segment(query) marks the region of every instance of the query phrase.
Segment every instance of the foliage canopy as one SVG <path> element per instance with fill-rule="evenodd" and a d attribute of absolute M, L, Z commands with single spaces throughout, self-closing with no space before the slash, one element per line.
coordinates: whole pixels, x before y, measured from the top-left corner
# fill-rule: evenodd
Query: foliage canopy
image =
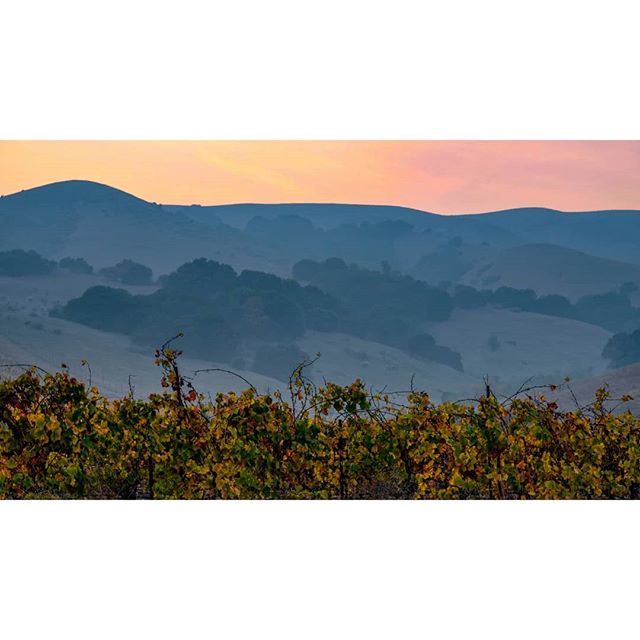
<path fill-rule="evenodd" d="M 0 496 L 6 498 L 178 498 L 195 499 L 361 498 L 498 499 L 525 498 L 639 498 L 640 489 L 640 419 L 629 412 L 615 414 L 606 408 L 607 392 L 600 390 L 591 406 L 564 412 L 541 395 L 523 395 L 500 403 L 491 393 L 472 404 L 433 404 L 425 392 L 411 391 L 400 403 L 396 396 L 369 393 L 359 379 L 346 387 L 328 383 L 317 389 L 305 376 L 305 365 L 298 367 L 291 376 L 287 394 L 261 395 L 252 388 L 207 399 L 178 371 L 178 352 L 167 343 L 156 355 L 162 371 L 162 391 L 143 400 L 132 395 L 111 401 L 64 371 L 50 375 L 34 369 L 0 383 Z"/>

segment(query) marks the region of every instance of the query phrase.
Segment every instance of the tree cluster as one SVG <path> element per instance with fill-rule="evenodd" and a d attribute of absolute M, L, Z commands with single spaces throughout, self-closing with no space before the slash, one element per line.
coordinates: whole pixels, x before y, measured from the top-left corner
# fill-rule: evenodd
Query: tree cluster
<path fill-rule="evenodd" d="M 347 264 L 341 258 L 331 258 L 321 262 L 306 259 L 294 264 L 293 276 L 298 280 L 312 284 L 336 297 L 340 301 L 342 312 L 336 323 L 337 330 L 402 349 L 415 356 L 442 363 L 462 370 L 461 355 L 447 347 L 436 345 L 432 336 L 425 331 L 424 323 L 445 321 L 449 318 L 453 307 L 451 296 L 445 291 L 391 270 L 387 263 L 381 272 Z"/>
<path fill-rule="evenodd" d="M 19 277 L 30 276 L 47 275 L 53 272 L 56 266 L 55 262 L 42 257 L 36 252 L 32 250 L 27 251 L 19 249 L 0 252 L 0 276 Z"/>
<path fill-rule="evenodd" d="M 564 296 L 553 294 L 539 296 L 531 289 L 520 289 L 504 286 L 494 290 L 487 289 L 481 290 L 465 285 L 455 285 L 452 294 L 452 303 L 454 307 L 468 309 L 492 306 L 578 320 L 614 331 L 629 327 L 640 320 L 640 310 L 632 305 L 629 296 L 632 291 L 623 287 L 618 291 L 582 296 L 575 304 Z"/>
<path fill-rule="evenodd" d="M 127 285 L 142 286 L 152 284 L 153 278 L 152 270 L 147 266 L 128 259 L 126 259 L 113 266 L 102 268 L 99 272 L 100 275 L 115 282 Z"/>
<path fill-rule="evenodd" d="M 256 364 L 261 372 L 281 378 L 283 364 L 290 371 L 300 360 L 293 363 L 290 359 L 299 357 L 301 353 L 293 343 L 308 329 L 330 330 L 339 310 L 339 302 L 318 289 L 262 272 L 246 270 L 238 274 L 229 266 L 202 258 L 183 265 L 174 272 L 160 279 L 160 290 L 148 295 L 134 295 L 122 289 L 100 286 L 90 288 L 80 297 L 70 301 L 55 313 L 61 317 L 103 330 L 127 334 L 142 344 L 152 345 L 161 343 L 167 335 L 185 334 L 183 345 L 192 356 L 224 362 L 228 362 L 242 354 L 244 346 L 263 347 L 255 353 Z"/>
<path fill-rule="evenodd" d="M 616 368 L 625 366 L 640 362 L 640 329 L 629 333 L 617 333 L 611 337 L 603 349 L 602 356 L 610 362 L 611 367 Z"/>

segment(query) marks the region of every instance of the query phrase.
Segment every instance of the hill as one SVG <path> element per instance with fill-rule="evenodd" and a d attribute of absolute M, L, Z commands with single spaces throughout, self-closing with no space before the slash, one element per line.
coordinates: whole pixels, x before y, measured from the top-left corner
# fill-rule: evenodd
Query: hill
<path fill-rule="evenodd" d="M 238 269 L 257 269 L 288 276 L 292 265 L 300 259 L 338 257 L 371 267 L 388 260 L 392 268 L 415 274 L 431 283 L 462 276 L 470 268 L 497 251 L 523 246 L 553 245 L 615 261 L 640 264 L 636 241 L 640 236 L 640 216 L 638 211 L 611 211 L 567 213 L 546 209 L 526 208 L 478 214 L 440 215 L 397 206 L 326 203 L 240 204 L 208 206 L 163 205 L 148 202 L 117 189 L 90 181 L 72 180 L 29 189 L 0 198 L 0 222 L 3 228 L 0 249 L 34 249 L 49 259 L 73 255 L 87 257 L 98 269 L 127 258 L 149 265 L 158 276 L 189 260 L 202 256 L 229 264 Z M 589 270 L 584 277 L 591 279 L 603 265 L 597 262 L 582 265 Z M 462 255 L 452 257 L 451 248 L 462 247 Z M 576 255 L 569 253 L 560 260 L 576 261 Z M 438 268 L 444 255 L 445 268 Z"/>
<path fill-rule="evenodd" d="M 104 332 L 86 326 L 50 316 L 48 311 L 80 295 L 89 287 L 114 284 L 99 276 L 59 272 L 56 276 L 37 276 L 18 278 L 0 277 L 0 377 L 19 373 L 23 368 L 6 366 L 13 364 L 33 364 L 50 371 L 57 370 L 64 362 L 73 375 L 86 382 L 92 377 L 92 381 L 109 397 L 123 396 L 128 392 L 129 375 L 137 396 L 159 391 L 158 372 L 153 358 L 154 348 L 138 346 L 127 336 Z M 214 393 L 220 390 L 239 390 L 247 386 L 240 379 L 220 371 L 199 376 L 199 385 L 205 392 Z M 192 375 L 195 370 L 217 366 L 212 361 L 198 358 L 196 352 L 191 352 L 183 359 L 184 373 Z M 260 390 L 273 389 L 282 384 L 266 376 L 237 369 L 238 373 L 246 375 Z M 133 294 L 151 294 L 157 287 L 118 285 Z M 80 364 L 82 360 L 88 361 L 91 371 Z"/>
<path fill-rule="evenodd" d="M 510 394 L 532 375 L 538 381 L 559 383 L 567 375 L 574 377 L 593 377 L 606 369 L 600 352 L 611 334 L 604 329 L 575 320 L 488 306 L 475 309 L 455 308 L 447 321 L 423 322 L 419 329 L 432 335 L 438 344 L 460 354 L 465 372 L 429 359 L 413 357 L 407 349 L 365 338 L 365 332 L 348 325 L 331 331 L 307 330 L 295 343 L 311 357 L 318 351 L 323 355 L 313 368 L 314 378 L 346 383 L 359 376 L 376 389 L 398 390 L 410 388 L 412 375 L 416 387 L 427 389 L 434 399 L 471 397 L 482 391 L 482 377 L 488 373 L 497 392 Z M 133 384 L 142 394 L 157 389 L 158 377 L 153 362 L 153 351 L 160 344 L 156 341 L 136 342 L 127 336 L 103 331 L 49 315 L 50 310 L 82 296 L 91 287 L 114 285 L 99 274 L 79 274 L 60 269 L 54 275 L 0 278 L 0 364 L 33 363 L 53 371 L 64 361 L 74 374 L 86 379 L 88 371 L 80 365 L 82 359 L 88 360 L 92 368 L 94 381 L 110 396 L 126 394 L 128 376 L 132 375 Z M 232 368 L 261 390 L 281 388 L 284 382 L 253 371 L 251 353 L 229 366 L 215 360 L 183 339 L 185 373 L 189 375 L 197 369 L 215 367 Z M 240 379 L 223 373 L 206 374 L 199 386 L 209 393 L 246 387 Z M 148 296 L 160 290 L 158 286 L 119 286 L 135 296 Z M 169 337 L 169 333 L 188 328 L 183 317 L 175 327 L 167 327 L 158 334 L 160 342 Z"/>
<path fill-rule="evenodd" d="M 607 407 L 619 411 L 630 410 L 636 414 L 640 414 L 640 362 L 628 366 L 603 373 L 599 375 L 570 382 L 571 392 L 566 387 L 561 387 L 555 395 L 561 408 L 575 409 L 577 400 L 578 404 L 583 406 L 593 402 L 595 391 L 600 388 L 607 388 L 611 395 L 611 400 L 607 402 Z M 629 402 L 621 403 L 620 398 L 628 394 L 634 399 Z"/>
<path fill-rule="evenodd" d="M 270 219 L 282 217 L 299 217 L 311 221 L 315 227 L 324 230 L 335 228 L 347 224 L 376 223 L 389 220 L 401 220 L 418 224 L 428 224 L 428 221 L 439 218 L 439 215 L 405 207 L 382 205 L 371 205 L 328 203 L 287 203 L 273 204 L 246 203 L 238 204 L 203 206 L 195 206 L 167 205 L 168 210 L 186 215 L 199 222 L 211 225 L 221 222 L 242 229 L 255 217 Z"/>
<path fill-rule="evenodd" d="M 631 282 L 640 286 L 640 265 L 621 262 L 594 256 L 562 246 L 546 244 L 528 244 L 515 247 L 487 252 L 481 257 L 471 258 L 471 266 L 460 278 L 461 282 L 479 288 L 496 288 L 502 286 L 533 289 L 539 294 L 562 294 L 574 300 L 585 295 L 615 291 L 625 282 Z"/>
<path fill-rule="evenodd" d="M 200 224 L 180 213 L 166 211 L 162 205 L 147 202 L 117 189 L 93 182 L 75 180 L 50 184 L 0 198 L 0 221 L 3 231 L 0 241 L 0 249 L 33 249 L 49 258 L 58 258 L 69 255 L 87 257 L 95 267 L 104 267 L 128 258 L 137 260 L 151 267 L 156 275 L 170 270 L 197 255 L 209 256 L 246 267 L 277 266 L 278 260 L 250 239 L 231 227 L 220 225 L 214 228 Z"/>
<path fill-rule="evenodd" d="M 602 357 L 602 350 L 612 333 L 598 327 L 575 320 L 512 310 L 487 307 L 478 309 L 455 309 L 450 319 L 442 323 L 428 323 L 426 328 L 440 344 L 455 348 L 461 353 L 465 372 L 477 381 L 485 375 L 489 375 L 495 388 L 505 394 L 511 394 L 528 378 L 533 377 L 537 383 L 543 382 L 560 383 L 566 376 L 577 377 L 592 377 L 606 370 L 607 363 Z"/>
<path fill-rule="evenodd" d="M 522 208 L 482 214 L 482 220 L 522 239 L 519 244 L 534 243 L 560 245 L 597 256 L 639 264 L 640 258 L 637 249 L 637 241 L 640 231 L 640 212 L 633 210 L 609 210 L 585 212 L 561 212 L 553 209 L 535 208 Z M 462 218 L 472 218 L 476 216 L 463 216 Z"/>
<path fill-rule="evenodd" d="M 56 276 L 35 276 L 19 278 L 0 277 L 0 366 L 0 376 L 19 373 L 20 368 L 6 368 L 8 364 L 35 364 L 49 371 L 57 370 L 63 362 L 68 365 L 72 374 L 85 381 L 89 379 L 89 369 L 80 365 L 83 359 L 89 362 L 93 382 L 109 397 L 127 395 L 129 375 L 137 396 L 160 390 L 158 372 L 154 364 L 153 352 L 159 344 L 151 346 L 141 345 L 125 335 L 107 332 L 49 315 L 49 311 L 81 295 L 87 288 L 112 284 L 99 276 L 59 272 Z M 309 331 L 297 343 L 311 356 L 318 351 L 323 355 L 314 366 L 314 376 L 347 383 L 359 376 L 378 389 L 387 386 L 389 391 L 408 388 L 414 373 L 416 384 L 428 388 L 437 400 L 448 390 L 462 398 L 471 387 L 480 388 L 480 381 L 442 364 L 412 357 L 402 350 L 340 333 Z M 256 372 L 235 363 L 233 367 L 213 359 L 202 357 L 201 352 L 185 343 L 181 366 L 185 375 L 193 376 L 195 370 L 219 367 L 233 370 L 251 382 L 261 393 L 284 387 L 283 381 Z M 197 375 L 198 387 L 206 393 L 243 389 L 248 385 L 240 379 L 223 371 Z M 158 287 L 118 286 L 135 295 L 154 293 Z"/>
<path fill-rule="evenodd" d="M 177 213 L 182 213 L 201 223 L 215 225 L 220 221 L 243 230 L 254 217 L 270 219 L 286 216 L 295 216 L 305 218 L 324 231 L 347 225 L 360 225 L 365 222 L 374 224 L 389 220 L 407 222 L 426 238 L 441 243 L 456 237 L 468 244 L 480 246 L 486 243 L 491 246 L 505 247 L 529 244 L 551 244 L 564 246 L 593 255 L 640 264 L 636 240 L 640 234 L 640 212 L 635 210 L 611 210 L 576 212 L 563 212 L 555 209 L 526 207 L 486 213 L 463 213 L 459 215 L 442 215 L 399 206 L 307 203 L 283 203 L 279 204 L 242 204 L 188 207 L 173 205 L 166 208 Z"/>

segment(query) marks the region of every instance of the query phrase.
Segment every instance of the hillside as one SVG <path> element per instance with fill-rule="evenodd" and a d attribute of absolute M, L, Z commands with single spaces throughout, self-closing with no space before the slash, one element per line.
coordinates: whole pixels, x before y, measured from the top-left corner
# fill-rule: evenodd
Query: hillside
<path fill-rule="evenodd" d="M 98 276 L 63 273 L 53 277 L 0 278 L 0 365 L 17 363 L 38 365 L 49 371 L 57 370 L 63 362 L 69 366 L 72 373 L 84 380 L 88 380 L 89 370 L 80 364 L 83 359 L 88 361 L 92 370 L 92 381 L 109 397 L 122 396 L 128 392 L 129 375 L 138 395 L 160 390 L 158 372 L 153 362 L 154 347 L 141 346 L 126 336 L 97 330 L 80 324 L 48 316 L 51 309 L 79 295 L 91 286 L 112 284 Z M 440 399 L 448 390 L 462 397 L 472 388 L 480 388 L 480 381 L 444 365 L 415 358 L 398 349 L 344 334 L 310 331 L 296 342 L 309 354 L 321 353 L 323 357 L 314 365 L 313 376 L 319 380 L 326 378 L 342 384 L 363 376 L 369 385 L 380 389 L 397 390 L 408 388 L 415 373 L 415 384 L 429 389 L 435 399 Z M 214 394 L 220 391 L 239 390 L 247 386 L 241 379 L 221 372 L 198 375 L 198 385 L 204 392 Z M 191 376 L 195 370 L 214 367 L 231 368 L 223 363 L 198 358 L 198 351 L 187 348 L 181 362 L 184 373 Z M 247 379 L 262 392 L 284 387 L 284 382 L 234 365 L 233 370 Z M 157 287 L 130 287 L 123 287 L 133 294 L 149 294 Z M 2 368 L 0 375 L 17 374 L 17 369 Z"/>
<path fill-rule="evenodd" d="M 427 329 L 439 343 L 456 349 L 462 356 L 465 373 L 477 380 L 486 375 L 490 376 L 494 385 L 502 392 L 508 394 L 513 393 L 527 378 L 534 377 L 537 382 L 561 382 L 565 376 L 580 377 L 590 377 L 606 370 L 606 363 L 600 353 L 612 333 L 598 327 L 574 320 L 512 310 L 491 308 L 470 310 L 455 309 L 449 321 L 442 323 L 428 323 Z"/>
<path fill-rule="evenodd" d="M 166 272 L 187 260 L 202 256 L 216 259 L 238 268 L 261 269 L 286 276 L 292 264 L 303 257 L 330 257 L 334 255 L 372 265 L 388 259 L 393 267 L 410 271 L 425 256 L 454 243 L 462 243 L 468 250 L 483 251 L 538 244 L 561 246 L 605 258 L 633 263 L 640 263 L 636 240 L 640 235 L 640 214 L 636 211 L 612 211 L 565 213 L 552 210 L 526 208 L 478 214 L 440 215 L 397 206 L 318 203 L 248 204 L 205 206 L 162 205 L 148 202 L 109 186 L 82 180 L 72 180 L 37 187 L 0 198 L 0 222 L 3 227 L 0 249 L 34 249 L 49 258 L 76 255 L 91 257 L 93 265 L 100 267 L 130 258 L 149 265 L 158 273 Z M 267 221 L 267 230 L 256 234 L 255 219 Z M 303 229 L 299 237 L 294 237 L 296 229 Z"/>
<path fill-rule="evenodd" d="M 327 203 L 291 203 L 269 204 L 248 203 L 227 205 L 197 206 L 166 205 L 167 210 L 183 214 L 197 221 L 214 226 L 220 222 L 242 229 L 255 217 L 272 219 L 284 216 L 304 218 L 312 222 L 315 227 L 325 230 L 335 228 L 346 224 L 377 223 L 389 220 L 400 220 L 419 225 L 427 225 L 441 216 L 411 208 L 385 205 L 370 205 Z"/>
<path fill-rule="evenodd" d="M 624 281 L 640 284 L 640 265 L 630 259 L 629 247 L 640 237 L 639 212 L 564 213 L 540 209 L 522 209 L 474 215 L 443 216 L 400 207 L 332 204 L 232 205 L 205 207 L 152 204 L 106 185 L 77 180 L 42 186 L 0 198 L 1 249 L 33 248 L 52 260 L 71 255 L 85 258 L 97 269 L 130 258 L 152 267 L 155 278 L 201 256 L 236 268 L 239 281 L 210 303 L 211 314 L 225 315 L 228 326 L 244 332 L 244 342 L 236 357 L 225 360 L 262 390 L 282 385 L 283 376 L 257 364 L 259 341 L 277 340 L 250 328 L 269 329 L 260 309 L 285 327 L 304 316 L 305 329 L 276 336 L 297 357 L 296 348 L 310 355 L 321 352 L 313 375 L 346 382 L 359 376 L 372 386 L 406 388 L 415 373 L 415 385 L 429 389 L 435 398 L 476 394 L 486 373 L 500 391 L 511 392 L 528 377 L 555 382 L 565 377 L 592 379 L 606 371 L 601 353 L 613 327 L 591 309 L 576 309 L 581 315 L 516 306 L 492 299 L 478 307 L 452 307 L 455 286 L 430 287 L 403 274 L 410 273 L 433 286 L 443 281 L 465 283 L 482 290 L 509 287 L 576 298 L 595 293 L 616 291 Z M 49 277 L 0 278 L 0 355 L 6 363 L 22 359 L 54 369 L 61 360 L 90 360 L 107 393 L 121 392 L 131 373 L 142 390 L 152 389 L 156 381 L 150 347 L 177 331 L 198 325 L 204 334 L 213 330 L 207 317 L 184 316 L 188 282 L 176 285 L 171 297 L 150 296 L 164 287 L 166 279 L 151 287 L 127 288 L 153 318 L 140 315 L 135 337 L 106 333 L 95 328 L 119 330 L 98 324 L 81 325 L 47 314 L 98 285 L 114 286 L 99 275 L 78 275 L 59 268 Z M 341 267 L 335 274 L 312 279 L 319 289 L 340 299 L 340 311 L 291 299 L 288 307 L 254 279 L 267 285 L 275 275 L 288 278 L 299 259 L 307 265 L 318 259 Z M 185 366 L 191 370 L 216 365 L 215 356 L 187 338 Z M 212 374 L 207 391 L 242 387 L 241 381 Z M 601 303 L 616 318 L 620 315 L 607 299 Z M 630 307 L 628 324 L 635 323 L 634 309 Z M 638 304 L 640 291 L 634 292 L 630 302 Z M 239 276 L 243 270 L 267 272 Z M 270 378 L 249 370 L 267 371 Z M 262 359 L 275 358 L 275 350 Z"/>
<path fill-rule="evenodd" d="M 0 278 L 0 377 L 15 374 L 21 369 L 5 366 L 12 364 L 33 364 L 50 371 L 58 370 L 63 362 L 67 365 L 72 374 L 85 381 L 89 380 L 89 369 L 82 366 L 81 361 L 87 360 L 91 368 L 92 381 L 109 397 L 121 396 L 128 393 L 129 375 L 137 394 L 145 395 L 160 390 L 157 368 L 154 364 L 154 349 L 141 347 L 125 336 L 96 330 L 85 326 L 48 316 L 51 309 L 82 293 L 90 286 L 113 284 L 97 276 L 66 273 L 52 277 Z M 222 390 L 240 390 L 247 384 L 235 377 L 219 372 L 200 375 L 199 384 L 203 391 L 213 393 Z M 184 373 L 191 374 L 197 369 L 215 367 L 216 363 L 198 359 L 194 353 L 187 353 L 183 359 Z M 280 382 L 253 372 L 244 372 L 261 391 L 281 386 Z M 122 287 L 133 293 L 150 293 L 157 287 Z"/>
<path fill-rule="evenodd" d="M 622 368 L 604 372 L 599 375 L 569 382 L 573 395 L 568 389 L 561 387 L 553 397 L 557 398 L 561 408 L 574 409 L 576 405 L 576 398 L 579 405 L 586 405 L 593 402 L 595 391 L 600 388 L 607 388 L 611 395 L 611 400 L 607 402 L 608 408 L 615 409 L 619 411 L 630 409 L 634 414 L 640 414 L 640 362 Z M 632 396 L 633 400 L 629 402 L 621 403 L 619 399 L 626 394 Z"/>
<path fill-rule="evenodd" d="M 375 389 L 400 390 L 409 388 L 413 375 L 416 388 L 427 389 L 434 399 L 470 397 L 482 390 L 482 377 L 488 373 L 497 391 L 511 394 L 528 377 L 535 376 L 538 381 L 560 382 L 567 374 L 573 377 L 592 377 L 606 369 L 600 353 L 611 333 L 594 326 L 573 320 L 511 310 L 485 307 L 478 309 L 455 309 L 449 321 L 426 323 L 424 327 L 439 343 L 460 353 L 465 373 L 443 364 L 413 357 L 405 350 L 346 333 L 309 330 L 295 342 L 308 355 L 323 354 L 313 368 L 313 378 L 347 383 L 358 377 Z M 108 396 L 121 395 L 127 391 L 128 376 L 132 374 L 135 388 L 142 394 L 157 389 L 158 378 L 152 355 L 156 345 L 142 345 L 123 335 L 101 331 L 72 322 L 49 316 L 50 310 L 80 296 L 90 287 L 114 285 L 97 275 L 79 275 L 59 270 L 56 275 L 15 278 L 0 277 L 0 364 L 33 363 L 53 371 L 64 361 L 75 374 L 85 379 L 89 372 L 79 364 L 82 359 L 89 360 L 95 381 Z M 187 374 L 199 368 L 218 367 L 231 368 L 249 380 L 260 390 L 282 388 L 284 382 L 250 371 L 250 359 L 243 365 L 239 362 L 232 367 L 204 358 L 184 341 L 183 366 Z M 244 382 L 227 374 L 215 373 L 205 375 L 200 385 L 208 393 L 243 388 Z M 158 286 L 119 286 L 134 294 L 151 294 Z M 490 342 L 493 335 L 498 343 Z"/>
<path fill-rule="evenodd" d="M 556 210 L 540 208 L 522 208 L 482 214 L 483 221 L 521 238 L 521 244 L 529 243 L 562 245 L 580 251 L 602 257 L 640 264 L 640 256 L 637 250 L 637 239 L 640 233 L 640 212 L 633 210 L 611 210 L 584 212 L 561 212 Z M 477 216 L 464 216 L 470 218 Z"/>
<path fill-rule="evenodd" d="M 574 300 L 585 295 L 615 291 L 625 282 L 632 282 L 640 286 L 640 265 L 627 263 L 598 257 L 565 247 L 546 244 L 529 244 L 490 252 L 472 261 L 472 266 L 461 277 L 461 282 L 479 288 L 496 288 L 502 286 L 533 289 L 539 294 L 560 294 Z"/>
<path fill-rule="evenodd" d="M 365 222 L 374 224 L 389 220 L 410 223 L 418 232 L 433 236 L 443 243 L 457 236 L 468 244 L 504 247 L 528 244 L 551 244 L 564 246 L 595 255 L 640 264 L 636 239 L 640 233 L 640 211 L 606 211 L 566 212 L 550 209 L 529 207 L 485 213 L 462 213 L 458 215 L 441 215 L 398 206 L 306 203 L 256 204 L 242 204 L 186 207 L 177 205 L 166 205 L 166 210 L 182 214 L 202 223 L 214 226 L 220 221 L 243 230 L 252 218 L 258 217 L 272 219 L 284 216 L 295 216 L 307 219 L 320 229 L 327 230 L 346 225 L 359 225 Z"/>
<path fill-rule="evenodd" d="M 222 225 L 213 228 L 200 224 L 181 214 L 167 211 L 159 204 L 149 203 L 117 189 L 96 183 L 78 180 L 50 184 L 0 198 L 0 221 L 3 231 L 0 241 L 0 249 L 34 249 L 48 258 L 60 258 L 67 255 L 88 257 L 95 267 L 108 266 L 126 258 L 131 258 L 150 266 L 157 275 L 168 271 L 189 259 L 201 255 L 248 267 L 258 268 L 266 266 L 278 270 L 278 259 L 266 249 L 260 247 L 235 229 Z"/>
<path fill-rule="evenodd" d="M 314 365 L 314 378 L 319 381 L 326 380 L 345 385 L 358 378 L 364 381 L 367 387 L 378 391 L 384 389 L 389 392 L 410 390 L 412 379 L 415 388 L 426 390 L 434 400 L 439 401 L 446 397 L 462 398 L 482 388 L 481 376 L 469 375 L 446 365 L 413 357 L 404 351 L 390 346 L 340 333 L 330 333 L 310 331 L 297 342 L 308 354 L 320 353 L 321 357 Z"/>

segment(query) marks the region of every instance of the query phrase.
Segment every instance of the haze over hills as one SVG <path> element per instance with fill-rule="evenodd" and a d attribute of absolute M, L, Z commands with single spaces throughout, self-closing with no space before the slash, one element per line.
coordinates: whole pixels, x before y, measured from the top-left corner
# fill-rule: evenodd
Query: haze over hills
<path fill-rule="evenodd" d="M 149 265 L 157 274 L 170 271 L 189 259 L 202 256 L 216 259 L 238 268 L 256 268 L 286 275 L 294 262 L 306 257 L 321 258 L 336 256 L 373 267 L 385 259 L 394 267 L 436 283 L 436 279 L 418 269 L 425 256 L 447 252 L 453 242 L 463 255 L 452 275 L 464 276 L 459 263 L 466 264 L 497 249 L 506 249 L 523 245 L 550 244 L 617 261 L 640 264 L 636 240 L 640 235 L 640 216 L 637 211 L 614 211 L 566 214 L 551 210 L 527 208 L 471 215 L 445 216 L 401 207 L 342 204 L 249 204 L 206 206 L 161 205 L 148 202 L 114 188 L 92 182 L 75 180 L 45 185 L 0 198 L 0 220 L 3 226 L 0 249 L 35 249 L 46 257 L 57 258 L 67 255 L 91 255 L 95 266 L 104 266 L 129 257 Z M 575 260 L 575 254 L 568 254 L 566 260 Z M 621 272 L 619 277 L 634 280 Z"/>
<path fill-rule="evenodd" d="M 454 235 L 481 243 L 494 238 L 495 244 L 537 243 L 562 245 L 594 254 L 640 263 L 634 240 L 640 226 L 639 211 L 621 210 L 564 213 L 556 210 L 540 208 L 521 208 L 494 212 L 454 215 L 441 215 L 398 206 L 310 203 L 202 205 L 178 205 L 150 203 L 118 189 L 90 181 L 70 180 L 36 187 L 0 197 L 0 214 L 8 221 L 23 212 L 32 220 L 46 223 L 53 215 L 61 226 L 60 233 L 64 235 L 84 215 L 107 213 L 112 215 L 135 214 L 144 219 L 149 215 L 183 223 L 185 218 L 216 228 L 222 223 L 242 230 L 253 217 L 275 218 L 283 215 L 304 217 L 320 229 L 328 229 L 350 224 L 375 223 L 391 220 L 399 220 L 409 223 L 419 231 L 429 231 L 437 234 Z M 84 212 L 82 204 L 89 206 Z"/>
<path fill-rule="evenodd" d="M 463 274 L 460 280 L 466 284 L 482 288 L 495 288 L 501 286 L 533 289 L 540 294 L 562 294 L 572 299 L 591 294 L 615 290 L 621 283 L 630 282 L 640 285 L 640 265 L 626 263 L 615 260 L 597 257 L 570 248 L 547 244 L 528 244 L 492 251 L 472 263 L 470 269 Z"/>
<path fill-rule="evenodd" d="M 341 295 L 334 310 L 303 309 L 320 324 L 329 318 L 336 328 L 309 326 L 290 342 L 305 353 L 324 352 L 315 374 L 345 381 L 364 376 L 372 385 L 406 386 L 412 374 L 439 397 L 464 395 L 480 388 L 483 374 L 490 374 L 506 393 L 530 375 L 550 381 L 567 376 L 600 379 L 608 365 L 601 352 L 619 325 L 601 313 L 609 298 L 579 303 L 581 298 L 606 293 L 626 314 L 621 326 L 630 331 L 635 327 L 640 286 L 640 211 L 609 211 L 565 213 L 548 209 L 528 208 L 450 217 L 402 207 L 347 204 L 248 204 L 205 206 L 164 205 L 148 202 L 117 189 L 93 182 L 75 180 L 46 185 L 0 198 L 0 251 L 31 248 L 52 261 L 68 256 L 84 258 L 97 270 L 129 259 L 151 267 L 156 283 L 149 287 L 129 287 L 106 280 L 104 274 L 74 275 L 57 266 L 50 274 L 31 278 L 0 277 L 1 354 L 7 360 L 27 358 L 50 365 L 65 351 L 78 359 L 87 351 L 109 390 L 122 389 L 123 380 L 114 380 L 126 367 L 138 377 L 140 389 L 152 389 L 154 373 L 150 353 L 121 335 L 79 325 L 68 318 L 51 318 L 49 313 L 96 286 L 127 289 L 149 314 L 150 296 L 168 281 L 156 279 L 200 257 L 232 266 L 238 272 L 238 290 L 217 298 L 208 313 L 217 313 L 215 304 L 236 308 L 243 323 L 259 322 L 269 305 L 269 290 L 249 290 L 242 282 L 270 282 L 267 273 L 290 279 L 297 263 L 340 258 L 339 270 L 353 264 L 365 269 L 348 271 L 354 282 L 343 288 L 345 270 L 315 283 Z M 436 289 L 452 308 L 435 321 L 415 302 Z M 259 345 L 250 345 L 249 356 L 235 367 L 267 389 L 282 383 L 282 377 L 257 374 L 250 361 Z M 197 348 L 186 354 L 194 366 L 225 362 L 202 358 Z M 298 317 L 298 302 L 283 301 L 280 316 Z M 518 302 L 529 288 L 539 296 L 553 294 L 549 301 Z M 421 330 L 430 336 L 419 354 L 411 351 Z M 484 302 L 469 303 L 463 286 L 473 287 Z M 171 298 L 164 309 L 169 316 L 177 298 Z M 491 294 L 502 287 L 510 288 L 502 297 Z M 230 385 L 223 375 L 215 384 Z M 405 292 L 390 300 L 391 291 Z M 246 270 L 265 274 L 239 275 Z M 188 321 L 178 314 L 176 324 Z"/>
<path fill-rule="evenodd" d="M 244 228 L 253 217 L 272 219 L 282 216 L 297 216 L 311 221 L 315 227 L 325 230 L 347 225 L 374 224 L 390 220 L 407 222 L 416 229 L 444 240 L 457 236 L 465 242 L 480 245 L 486 241 L 493 246 L 505 247 L 521 244 L 548 244 L 561 245 L 598 256 L 636 263 L 640 263 L 635 239 L 640 228 L 640 216 L 636 210 L 623 210 L 572 212 L 562 212 L 554 209 L 525 207 L 493 212 L 452 215 L 442 215 L 399 206 L 339 204 L 285 203 L 281 204 L 245 204 L 183 207 L 176 205 L 165 206 L 167 210 L 182 213 L 204 224 L 217 225 L 220 221 L 238 228 Z"/>
<path fill-rule="evenodd" d="M 220 225 L 214 229 L 197 223 L 190 218 L 177 212 L 167 212 L 162 205 L 147 202 L 117 189 L 92 182 L 78 180 L 50 184 L 3 197 L 0 201 L 0 219 L 3 231 L 0 241 L 0 249 L 34 249 L 43 255 L 54 259 L 69 255 L 76 256 L 90 256 L 94 266 L 101 267 L 132 257 L 149 266 L 157 273 L 166 272 L 199 255 L 207 255 L 232 264 L 239 262 L 244 266 L 278 265 L 277 258 L 231 227 Z"/>

